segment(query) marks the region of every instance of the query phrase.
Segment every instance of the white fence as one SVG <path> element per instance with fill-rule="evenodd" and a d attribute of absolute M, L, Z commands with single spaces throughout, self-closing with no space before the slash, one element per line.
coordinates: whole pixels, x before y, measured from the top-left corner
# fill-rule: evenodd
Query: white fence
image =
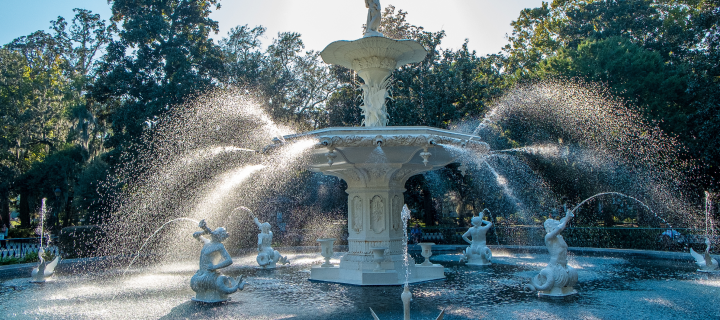
<path fill-rule="evenodd" d="M 444 237 L 442 233 L 438 232 L 439 233 L 425 233 L 422 235 L 423 241 L 440 241 L 444 240 Z"/>
<path fill-rule="evenodd" d="M 17 258 L 21 258 L 30 253 L 37 253 L 40 248 L 40 244 L 37 242 L 32 243 L 22 242 L 16 242 L 9 239 L 4 247 L 0 247 L 0 259 Z M 56 245 L 52 245 L 44 248 L 46 252 L 52 252 L 55 256 L 59 255 L 59 249 Z"/>

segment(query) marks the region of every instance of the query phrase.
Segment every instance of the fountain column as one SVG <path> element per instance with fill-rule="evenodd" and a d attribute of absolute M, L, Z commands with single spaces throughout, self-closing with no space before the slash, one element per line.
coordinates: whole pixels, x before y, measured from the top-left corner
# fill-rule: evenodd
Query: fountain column
<path fill-rule="evenodd" d="M 382 164 L 342 164 L 324 168 L 323 173 L 339 177 L 347 182 L 348 186 L 348 253 L 342 258 L 339 266 L 334 271 L 314 268 L 310 279 L 366 285 L 395 285 L 404 283 L 403 248 L 403 228 L 401 213 L 404 202 L 405 181 L 413 175 L 431 169 L 421 164 L 411 164 L 386 163 Z M 417 270 L 411 270 L 416 276 L 413 282 L 443 278 L 443 267 L 419 275 Z M 372 248 L 386 247 L 385 259 L 381 264 L 383 271 L 377 272 Z M 415 269 L 413 262 L 410 267 Z"/>

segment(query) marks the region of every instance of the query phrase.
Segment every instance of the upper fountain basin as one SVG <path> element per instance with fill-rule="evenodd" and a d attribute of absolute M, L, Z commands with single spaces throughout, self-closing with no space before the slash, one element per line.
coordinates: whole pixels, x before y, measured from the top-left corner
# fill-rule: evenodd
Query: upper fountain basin
<path fill-rule="evenodd" d="M 406 179 L 413 175 L 445 166 L 456 161 L 460 155 L 455 147 L 472 149 L 475 153 L 486 154 L 490 147 L 476 136 L 436 128 L 420 126 L 398 126 L 394 127 L 334 127 L 283 137 L 286 141 L 311 137 L 318 140 L 309 163 L 311 170 L 345 178 L 352 171 L 361 175 L 369 174 L 381 175 L 403 184 Z M 369 182 L 374 179 L 369 176 L 357 181 Z M 372 154 L 378 153 L 377 146 L 381 146 L 382 156 Z M 276 137 L 275 142 L 281 143 Z M 350 174 L 356 178 L 355 174 Z"/>
<path fill-rule="evenodd" d="M 409 63 L 416 63 L 421 61 L 426 57 L 427 52 L 421 44 L 413 40 L 395 40 L 383 37 L 367 37 L 352 41 L 337 41 L 330 44 L 321 52 L 321 56 L 324 61 L 329 64 L 339 65 L 357 71 L 373 68 L 392 70 Z"/>

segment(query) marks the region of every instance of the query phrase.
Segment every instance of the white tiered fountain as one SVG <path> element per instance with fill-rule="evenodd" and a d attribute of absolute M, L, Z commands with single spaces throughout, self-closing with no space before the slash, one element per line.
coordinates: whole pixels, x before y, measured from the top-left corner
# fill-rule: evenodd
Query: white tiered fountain
<path fill-rule="evenodd" d="M 411 40 L 395 40 L 384 37 L 372 27 L 379 14 L 372 4 L 369 9 L 368 27 L 363 38 L 353 41 L 337 41 L 327 46 L 320 54 L 326 63 L 344 66 L 356 71 L 363 80 L 363 103 L 364 127 L 342 127 L 327 128 L 273 140 L 278 145 L 290 140 L 302 138 L 314 138 L 319 140 L 311 157 L 310 170 L 344 179 L 348 186 L 348 237 L 349 251 L 335 267 L 313 267 L 310 280 L 334 282 L 358 285 L 400 285 L 405 283 L 403 263 L 403 227 L 401 219 L 401 212 L 404 202 L 405 181 L 412 176 L 443 167 L 456 161 L 457 156 L 442 146 L 447 145 L 472 148 L 480 153 L 487 153 L 489 148 L 485 143 L 479 141 L 479 137 L 431 127 L 387 127 L 388 117 L 385 104 L 392 71 L 406 64 L 421 62 L 428 53 L 419 42 Z M 439 265 L 420 265 L 410 264 L 410 283 L 444 278 L 443 267 Z M 379 251 L 375 248 L 385 248 L 382 261 L 377 262 Z"/>

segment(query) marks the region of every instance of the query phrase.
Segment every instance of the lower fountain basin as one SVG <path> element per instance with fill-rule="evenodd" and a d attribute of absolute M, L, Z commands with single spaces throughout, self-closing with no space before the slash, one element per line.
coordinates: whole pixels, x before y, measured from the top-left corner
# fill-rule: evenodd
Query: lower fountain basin
<path fill-rule="evenodd" d="M 257 270 L 254 254 L 235 258 L 227 274 L 233 276 L 246 275 L 248 284 L 244 290 L 231 295 L 232 301 L 218 304 L 201 304 L 189 300 L 194 294 L 188 283 L 197 268 L 196 262 L 179 263 L 146 269 L 131 269 L 126 278 L 120 277 L 121 269 L 71 274 L 61 263 L 55 276 L 42 285 L 28 284 L 29 272 L 0 280 L 0 307 L 4 319 L 117 319 L 119 315 L 127 319 L 167 319 L 190 318 L 215 319 L 239 318 L 244 319 L 369 319 L 369 306 L 383 319 L 402 319 L 401 287 L 364 287 L 312 282 L 306 279 L 313 263 L 320 263 L 322 257 L 318 254 L 289 254 L 293 264 L 273 270 Z M 441 309 L 446 308 L 446 319 L 575 319 L 582 318 L 621 319 L 642 310 L 642 315 L 649 319 L 713 319 L 720 313 L 715 297 L 720 296 L 720 278 L 696 272 L 691 260 L 653 259 L 642 257 L 617 257 L 610 252 L 572 253 L 568 262 L 579 271 L 578 296 L 559 300 L 539 299 L 536 294 L 522 293 L 522 286 L 547 263 L 548 255 L 493 246 L 493 265 L 480 268 L 459 264 L 460 253 L 439 254 L 441 248 L 436 248 L 431 261 L 444 265 L 447 278 L 442 281 L 427 282 L 411 286 L 413 297 L 411 307 L 413 319 L 435 318 Z M 343 254 L 336 252 L 332 262 L 336 264 Z M 423 260 L 418 251 L 414 256 L 418 263 Z"/>

